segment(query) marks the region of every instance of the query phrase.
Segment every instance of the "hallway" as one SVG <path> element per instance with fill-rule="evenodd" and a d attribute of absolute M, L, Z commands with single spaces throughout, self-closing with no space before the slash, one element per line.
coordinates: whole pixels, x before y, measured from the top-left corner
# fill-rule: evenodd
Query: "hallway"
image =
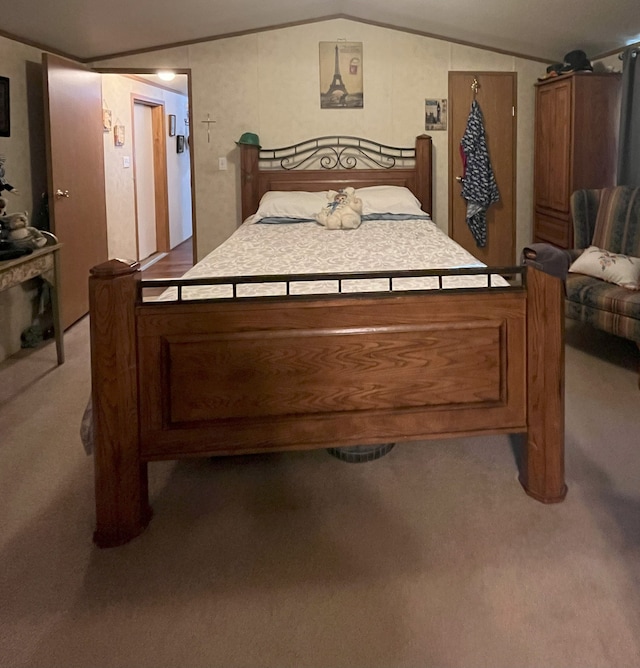
<path fill-rule="evenodd" d="M 142 271 L 142 276 L 144 279 L 167 278 L 173 278 L 180 277 L 193 266 L 193 242 L 192 238 L 188 238 L 169 252 L 165 256 Z"/>

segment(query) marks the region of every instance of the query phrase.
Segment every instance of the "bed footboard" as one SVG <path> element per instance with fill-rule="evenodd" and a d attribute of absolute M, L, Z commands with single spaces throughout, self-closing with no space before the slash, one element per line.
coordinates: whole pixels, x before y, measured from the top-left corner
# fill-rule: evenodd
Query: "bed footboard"
<path fill-rule="evenodd" d="M 121 545 L 142 532 L 152 515 L 148 502 L 146 466 L 149 461 L 199 456 L 224 455 L 417 440 L 479 434 L 527 432 L 526 454 L 519 479 L 527 493 L 544 504 L 564 499 L 564 420 L 563 293 L 560 281 L 531 268 L 526 269 L 524 285 L 518 289 L 447 290 L 400 294 L 248 299 L 209 302 L 143 303 L 139 297 L 137 264 L 114 260 L 93 269 L 90 281 L 91 336 L 97 524 L 94 539 L 99 546 Z"/>

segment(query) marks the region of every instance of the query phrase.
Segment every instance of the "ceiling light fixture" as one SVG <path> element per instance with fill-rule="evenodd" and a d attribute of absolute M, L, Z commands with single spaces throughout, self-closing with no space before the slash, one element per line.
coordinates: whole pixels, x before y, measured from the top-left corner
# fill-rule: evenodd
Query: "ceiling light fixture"
<path fill-rule="evenodd" d="M 162 70 L 164 71 L 158 71 L 157 75 L 161 80 L 166 81 L 171 81 L 176 77 L 175 72 L 167 70 Z"/>

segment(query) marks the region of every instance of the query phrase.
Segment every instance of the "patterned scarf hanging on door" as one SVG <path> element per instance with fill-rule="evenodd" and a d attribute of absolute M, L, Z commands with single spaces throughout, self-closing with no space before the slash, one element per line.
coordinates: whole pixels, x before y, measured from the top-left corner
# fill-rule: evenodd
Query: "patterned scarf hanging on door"
<path fill-rule="evenodd" d="M 487 242 L 487 234 L 486 211 L 491 204 L 499 201 L 500 197 L 489 157 L 486 141 L 483 116 L 478 102 L 474 99 L 472 103 L 465 131 L 460 143 L 460 150 L 463 166 L 462 189 L 462 196 L 467 202 L 466 221 L 478 247 L 485 247 Z"/>

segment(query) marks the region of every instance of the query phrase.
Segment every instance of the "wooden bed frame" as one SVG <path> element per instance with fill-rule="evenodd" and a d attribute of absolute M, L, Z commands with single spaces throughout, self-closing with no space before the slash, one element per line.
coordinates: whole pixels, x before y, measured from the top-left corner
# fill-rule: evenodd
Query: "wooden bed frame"
<path fill-rule="evenodd" d="M 492 273 L 508 273 L 522 279 L 514 287 L 227 299 L 161 302 L 144 301 L 143 289 L 175 284 L 177 293 L 192 283 L 234 283 L 268 280 L 290 281 L 300 277 L 141 281 L 137 263 L 113 260 L 93 268 L 90 277 L 91 348 L 96 508 L 95 542 L 102 547 L 122 545 L 142 532 L 151 518 L 147 480 L 147 462 L 180 458 L 386 443 L 482 434 L 526 433 L 526 452 L 520 465 L 520 481 L 528 495 L 547 504 L 564 499 L 564 348 L 563 291 L 560 281 L 531 267 L 492 268 Z M 327 159 L 323 139 L 269 152 L 252 146 L 241 146 L 242 217 L 256 210 L 259 199 L 266 190 L 323 190 L 348 185 L 396 184 L 411 187 L 427 211 L 431 210 L 431 140 L 421 135 L 412 150 L 374 145 L 374 168 L 357 168 L 349 154 L 369 151 L 364 139 L 340 138 Z M 329 169 L 289 169 L 295 161 L 305 167 L 319 155 Z M 435 270 L 421 273 L 442 276 L 458 273 L 479 273 L 475 270 Z M 420 272 L 386 272 L 386 277 L 414 275 Z"/>

